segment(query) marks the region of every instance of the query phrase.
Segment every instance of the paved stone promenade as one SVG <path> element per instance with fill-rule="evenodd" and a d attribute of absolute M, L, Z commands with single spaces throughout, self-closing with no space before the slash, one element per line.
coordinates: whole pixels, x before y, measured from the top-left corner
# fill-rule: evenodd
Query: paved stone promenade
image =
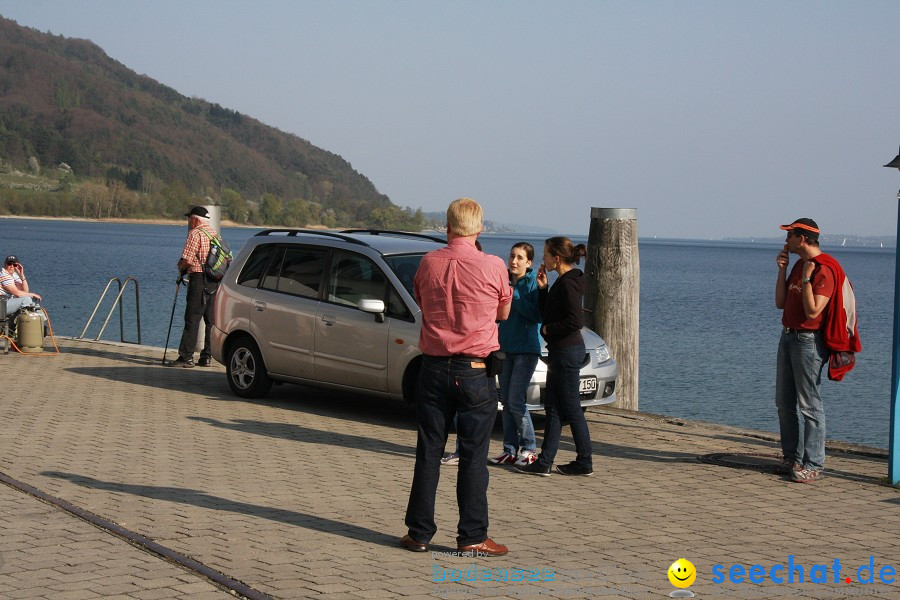
<path fill-rule="evenodd" d="M 412 411 L 395 403 L 292 386 L 277 386 L 265 401 L 244 401 L 229 393 L 223 367 L 186 369 L 160 367 L 161 349 L 62 340 L 59 356 L 0 355 L 5 377 L 0 434 L 0 473 L 149 539 L 272 598 L 664 598 L 674 591 L 665 571 L 680 556 L 696 565 L 695 597 L 762 598 L 900 598 L 900 492 L 885 484 L 886 458 L 829 449 L 828 477 L 815 485 L 794 484 L 761 468 L 774 464 L 752 456 L 776 456 L 776 444 L 772 435 L 611 410 L 588 411 L 597 471 L 593 478 L 529 477 L 502 467 L 490 467 L 491 537 L 511 547 L 509 556 L 491 559 L 455 556 L 455 468 L 444 467 L 437 507 L 439 530 L 429 553 L 414 554 L 397 547 L 414 463 L 415 427 Z M 0 598 L 226 598 L 234 595 L 199 573 L 147 551 L 10 485 L 0 485 Z M 575 455 L 571 438 L 565 434 L 559 460 L 565 463 Z M 746 455 L 708 464 L 697 457 L 720 453 Z M 735 468 L 724 463 L 735 460 L 758 463 L 760 468 Z M 495 430 L 492 452 L 501 448 L 500 427 Z"/>

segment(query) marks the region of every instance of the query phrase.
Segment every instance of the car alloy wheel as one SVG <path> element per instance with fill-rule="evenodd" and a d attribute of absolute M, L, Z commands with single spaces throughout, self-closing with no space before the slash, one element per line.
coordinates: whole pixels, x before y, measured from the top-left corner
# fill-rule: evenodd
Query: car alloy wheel
<path fill-rule="evenodd" d="M 247 338 L 243 338 L 229 346 L 229 354 L 226 361 L 226 368 L 229 385 L 234 393 L 241 397 L 248 398 L 259 398 L 265 396 L 271 388 L 273 382 L 268 376 L 259 351 L 255 343 Z"/>

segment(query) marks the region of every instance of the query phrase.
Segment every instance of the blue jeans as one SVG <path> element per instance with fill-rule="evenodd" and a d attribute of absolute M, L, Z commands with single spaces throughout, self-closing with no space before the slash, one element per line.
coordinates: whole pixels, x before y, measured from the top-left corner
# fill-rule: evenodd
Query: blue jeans
<path fill-rule="evenodd" d="M 35 307 L 39 308 L 39 304 L 31 297 L 26 296 L 24 297 L 12 297 L 7 300 L 7 305 L 6 310 L 8 319 L 11 319 L 19 311 L 24 308 Z M 44 336 L 48 335 L 47 317 L 42 309 L 38 311 L 43 323 L 43 334 Z"/>
<path fill-rule="evenodd" d="M 563 419 L 569 422 L 576 448 L 576 464 L 592 469 L 592 448 L 589 430 L 581 407 L 579 390 L 580 376 L 580 367 L 584 360 L 586 352 L 584 343 L 556 349 L 549 349 L 549 359 L 545 399 L 546 421 L 542 448 L 537 462 L 543 466 L 552 467 L 559 446 Z"/>
<path fill-rule="evenodd" d="M 536 448 L 535 432 L 530 414 L 526 407 L 526 391 L 536 367 L 539 358 L 538 354 L 518 353 L 506 353 L 501 374 L 499 378 L 501 397 L 503 408 L 502 416 L 504 436 L 504 451 L 511 455 L 516 456 L 520 447 L 524 450 L 535 452 Z"/>
<path fill-rule="evenodd" d="M 487 463 L 490 435 L 496 415 L 496 390 L 493 377 L 487 377 L 485 367 L 472 367 L 473 358 L 433 357 L 425 355 L 423 359 L 419 376 L 416 397 L 416 413 L 418 425 L 415 471 L 405 519 L 410 537 L 421 542 L 429 542 L 437 530 L 434 519 L 435 499 L 440 473 L 440 463 L 454 414 L 457 414 L 457 436 L 460 456 L 456 491 L 459 514 L 457 542 L 459 546 L 477 544 L 487 539 L 488 519 L 487 489 L 489 477 Z"/>
<path fill-rule="evenodd" d="M 23 308 L 30 307 L 35 305 L 34 299 L 29 296 L 25 296 L 21 297 L 12 297 L 7 300 L 7 315 L 12 315 Z"/>
<path fill-rule="evenodd" d="M 782 449 L 785 460 L 802 464 L 804 468 L 819 470 L 824 469 L 826 423 L 823 403 L 820 394 L 821 374 L 827 355 L 819 332 L 783 333 L 778 345 L 776 376 L 776 406 L 778 411 Z"/>

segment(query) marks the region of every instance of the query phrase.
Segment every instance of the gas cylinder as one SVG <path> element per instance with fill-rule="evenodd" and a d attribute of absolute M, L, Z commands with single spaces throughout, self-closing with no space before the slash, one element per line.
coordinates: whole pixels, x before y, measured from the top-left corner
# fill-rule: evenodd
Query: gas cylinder
<path fill-rule="evenodd" d="M 17 340 L 17 344 L 20 349 L 25 352 L 43 352 L 43 321 L 39 312 L 26 308 L 21 310 L 16 322 Z"/>

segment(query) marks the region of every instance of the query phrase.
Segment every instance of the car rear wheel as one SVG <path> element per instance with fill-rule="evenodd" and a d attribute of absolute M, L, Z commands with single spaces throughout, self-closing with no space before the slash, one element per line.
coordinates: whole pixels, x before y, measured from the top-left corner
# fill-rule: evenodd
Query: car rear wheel
<path fill-rule="evenodd" d="M 271 388 L 273 383 L 267 373 L 259 350 L 256 344 L 249 337 L 243 337 L 228 345 L 229 349 L 226 358 L 226 372 L 229 385 L 232 391 L 237 395 L 244 398 L 260 398 L 265 396 Z"/>

